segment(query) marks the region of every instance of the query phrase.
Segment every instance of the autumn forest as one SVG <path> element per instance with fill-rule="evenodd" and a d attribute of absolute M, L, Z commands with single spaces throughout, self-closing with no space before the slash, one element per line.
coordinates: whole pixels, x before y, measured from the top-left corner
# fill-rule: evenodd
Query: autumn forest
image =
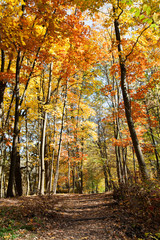
<path fill-rule="evenodd" d="M 160 177 L 160 84 L 159 80 L 160 72 L 159 63 L 160 48 L 159 33 L 160 14 L 157 1 L 153 0 L 145 1 L 119 0 L 112 0 L 106 1 L 84 0 L 5 0 L 0 2 L 0 47 L 1 51 L 0 62 L 0 197 L 9 197 L 25 195 L 42 195 L 52 193 L 99 193 L 109 191 L 123 184 L 140 184 L 146 181 L 154 181 L 158 184 Z"/>

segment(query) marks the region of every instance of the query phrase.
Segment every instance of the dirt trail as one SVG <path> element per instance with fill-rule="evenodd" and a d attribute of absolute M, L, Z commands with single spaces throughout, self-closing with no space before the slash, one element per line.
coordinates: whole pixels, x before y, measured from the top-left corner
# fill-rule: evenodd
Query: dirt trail
<path fill-rule="evenodd" d="M 113 240 L 148 239 L 144 237 L 146 232 L 145 225 L 143 218 L 138 219 L 128 212 L 123 205 L 117 203 L 113 198 L 113 195 L 110 191 L 109 193 L 97 194 L 60 194 L 48 196 L 33 196 L 9 199 L 0 199 L 0 208 L 8 209 L 4 216 L 8 219 L 13 219 L 12 224 L 14 223 L 14 227 L 18 225 L 25 225 L 25 233 L 21 226 L 16 234 L 20 233 L 18 237 L 14 240 L 49 240 L 47 239 L 62 240 L 104 240 L 108 239 Z M 11 215 L 7 214 L 11 211 Z M 15 209 L 12 214 L 12 210 Z M 40 223 L 36 222 L 40 220 Z"/>
<path fill-rule="evenodd" d="M 133 220 L 133 219 L 119 211 L 118 203 L 113 199 L 112 193 L 107 193 L 105 194 L 79 195 L 64 195 L 59 196 L 59 201 L 54 205 L 54 209 L 48 211 L 48 217 L 50 214 L 51 220 L 54 213 L 56 214 L 56 219 L 57 220 L 53 219 L 52 224 L 52 231 L 50 227 L 49 227 L 48 231 L 43 232 L 39 238 L 40 239 L 70 240 L 72 239 L 76 240 L 80 240 L 85 239 L 93 240 L 114 239 L 112 240 L 121 239 L 138 239 L 137 236 L 136 229 L 132 229 L 137 225 Z M 141 237 L 141 231 L 138 232 L 139 237 Z"/>

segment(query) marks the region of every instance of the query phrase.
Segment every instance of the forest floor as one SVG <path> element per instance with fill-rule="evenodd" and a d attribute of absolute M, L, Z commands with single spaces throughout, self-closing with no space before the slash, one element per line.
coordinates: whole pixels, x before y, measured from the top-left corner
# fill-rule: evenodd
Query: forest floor
<path fill-rule="evenodd" d="M 32 240 L 43 240 L 47 239 L 62 240 L 102 240 L 110 239 L 114 240 L 137 239 L 141 240 L 144 239 L 160 239 L 158 231 L 158 222 L 156 226 L 150 221 L 144 220 L 142 216 L 135 217 L 135 216 L 127 207 L 113 199 L 113 195 L 110 191 L 109 193 L 97 194 L 87 194 L 89 195 L 81 194 L 61 194 L 46 196 L 36 196 L 22 197 L 10 199 L 0 199 L 0 239 Z"/>

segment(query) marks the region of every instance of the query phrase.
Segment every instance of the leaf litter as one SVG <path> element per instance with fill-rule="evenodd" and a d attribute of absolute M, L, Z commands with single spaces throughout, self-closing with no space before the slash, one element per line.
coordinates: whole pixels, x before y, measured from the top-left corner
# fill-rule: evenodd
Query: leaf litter
<path fill-rule="evenodd" d="M 147 240 L 152 239 L 158 239 L 158 226 L 146 220 L 139 216 L 135 216 L 129 208 L 113 199 L 112 191 L 107 193 L 99 194 L 63 194 L 39 196 L 22 197 L 10 199 L 0 199 L 0 216 L 2 217 L 0 221 L 0 239 L 12 239 L 19 240 L 23 239 L 26 240 L 33 239 L 43 240 L 47 239 L 64 240 L 86 240 L 84 239 L 93 240 L 102 240 L 107 239 L 118 240 L 143 239 Z"/>

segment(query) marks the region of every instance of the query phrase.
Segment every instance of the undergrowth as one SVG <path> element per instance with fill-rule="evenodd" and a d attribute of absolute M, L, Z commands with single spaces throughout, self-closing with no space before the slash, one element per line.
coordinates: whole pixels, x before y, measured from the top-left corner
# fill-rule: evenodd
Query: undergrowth
<path fill-rule="evenodd" d="M 1 207 L 0 210 L 0 239 L 16 239 L 16 238 L 25 236 L 25 234 L 29 231 L 34 233 L 40 225 L 41 223 L 39 219 L 35 217 L 33 218 L 24 218 L 23 214 L 19 211 L 16 211 L 20 209 L 8 207 Z"/>
<path fill-rule="evenodd" d="M 114 189 L 114 198 L 118 201 L 120 205 L 123 205 L 124 209 L 125 209 L 132 214 L 138 219 L 141 219 L 142 222 L 145 222 L 146 229 L 149 229 L 150 226 L 152 230 L 152 232 L 149 231 L 145 233 L 145 235 L 143 239 L 150 239 L 159 240 L 160 238 L 160 187 L 160 183 L 157 181 L 153 181 L 151 182 L 140 183 L 134 184 L 126 184 L 122 185 L 119 187 Z"/>

